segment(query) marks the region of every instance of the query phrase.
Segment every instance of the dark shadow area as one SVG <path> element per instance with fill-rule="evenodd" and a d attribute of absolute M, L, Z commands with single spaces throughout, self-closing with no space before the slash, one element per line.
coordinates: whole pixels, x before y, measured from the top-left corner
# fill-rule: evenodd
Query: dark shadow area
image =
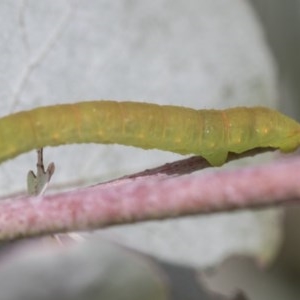
<path fill-rule="evenodd" d="M 196 271 L 190 268 L 185 267 L 167 263 L 163 262 L 160 262 L 160 266 L 166 273 L 170 282 L 171 300 L 248 300 L 239 289 L 235 290 L 230 294 L 225 296 L 221 296 L 220 293 L 214 293 L 204 286 L 198 278 L 198 275 Z"/>
<path fill-rule="evenodd" d="M 284 1 L 280 0 L 250 0 L 258 15 L 265 30 L 265 34 L 273 53 L 279 69 L 279 76 L 281 100 L 281 107 L 283 111 L 296 118 L 299 114 L 300 108 L 300 103 L 299 99 L 300 91 L 300 61 L 299 57 L 300 49 L 300 0 L 294 0 Z"/>

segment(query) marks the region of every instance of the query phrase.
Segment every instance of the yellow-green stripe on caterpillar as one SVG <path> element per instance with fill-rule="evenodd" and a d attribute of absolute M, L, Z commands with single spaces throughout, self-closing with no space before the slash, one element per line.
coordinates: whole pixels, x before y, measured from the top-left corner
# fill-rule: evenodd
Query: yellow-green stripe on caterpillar
<path fill-rule="evenodd" d="M 175 106 L 133 102 L 99 101 L 91 101 L 72 104 L 64 104 L 38 108 L 13 114 L 0 118 L 0 163 L 30 150 L 47 146 L 55 146 L 64 144 L 83 143 L 123 144 L 148 149 L 155 148 L 182 154 L 194 154 L 202 156 L 212 165 L 216 166 L 225 163 L 228 152 L 239 153 L 259 147 L 268 147 L 277 148 L 284 152 L 294 151 L 300 144 L 300 126 L 297 122 L 274 110 L 263 107 L 241 107 L 222 110 L 197 110 L 189 108 Z"/>

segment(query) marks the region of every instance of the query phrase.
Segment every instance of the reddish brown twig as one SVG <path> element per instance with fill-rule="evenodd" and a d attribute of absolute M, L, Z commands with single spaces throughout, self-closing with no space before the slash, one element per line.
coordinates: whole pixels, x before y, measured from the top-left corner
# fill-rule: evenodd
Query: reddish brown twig
<path fill-rule="evenodd" d="M 170 163 L 167 163 L 161 166 L 150 169 L 144 170 L 144 171 L 124 176 L 120 178 L 108 181 L 109 182 L 100 183 L 99 186 L 108 186 L 132 181 L 132 179 L 142 178 L 153 179 L 163 179 L 192 173 L 193 172 L 207 168 L 212 167 L 203 157 L 197 156 L 190 157 Z M 272 148 L 255 148 L 239 154 L 233 153 L 229 153 L 226 161 L 228 162 L 236 160 L 247 157 L 249 157 L 268 152 L 277 150 Z"/>

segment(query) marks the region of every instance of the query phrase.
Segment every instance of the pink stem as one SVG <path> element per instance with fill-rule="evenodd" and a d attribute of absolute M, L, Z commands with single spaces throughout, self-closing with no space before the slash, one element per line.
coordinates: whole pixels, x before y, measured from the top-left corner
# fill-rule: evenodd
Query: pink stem
<path fill-rule="evenodd" d="M 184 176 L 166 179 L 154 179 L 138 178 L 131 181 L 109 186 L 96 186 L 69 192 L 37 198 L 8 199 L 0 202 L 0 239 L 11 239 L 36 235 L 99 228 L 115 224 L 131 223 L 140 221 L 171 218 L 180 216 L 248 208 L 261 207 L 289 203 L 300 200 L 300 159 L 294 158 L 263 166 L 242 168 L 237 170 L 219 170 L 206 174 Z"/>

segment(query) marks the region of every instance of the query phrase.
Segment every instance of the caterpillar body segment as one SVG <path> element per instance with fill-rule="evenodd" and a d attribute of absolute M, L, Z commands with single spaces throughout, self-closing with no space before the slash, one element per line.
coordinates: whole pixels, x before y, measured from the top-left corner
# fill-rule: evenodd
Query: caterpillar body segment
<path fill-rule="evenodd" d="M 258 147 L 270 147 L 279 149 L 284 152 L 294 151 L 300 144 L 300 126 L 297 122 L 274 110 L 263 107 L 240 107 L 221 110 L 198 110 L 177 106 L 132 102 L 100 101 L 90 101 L 71 104 L 64 104 L 38 108 L 28 111 L 24 111 L 0 118 L 0 163 L 27 151 L 48 146 L 56 146 L 65 144 L 84 143 L 123 144 L 148 149 L 154 148 L 182 154 L 195 154 L 204 157 L 213 166 L 222 165 L 226 160 L 228 152 L 240 153 Z"/>

